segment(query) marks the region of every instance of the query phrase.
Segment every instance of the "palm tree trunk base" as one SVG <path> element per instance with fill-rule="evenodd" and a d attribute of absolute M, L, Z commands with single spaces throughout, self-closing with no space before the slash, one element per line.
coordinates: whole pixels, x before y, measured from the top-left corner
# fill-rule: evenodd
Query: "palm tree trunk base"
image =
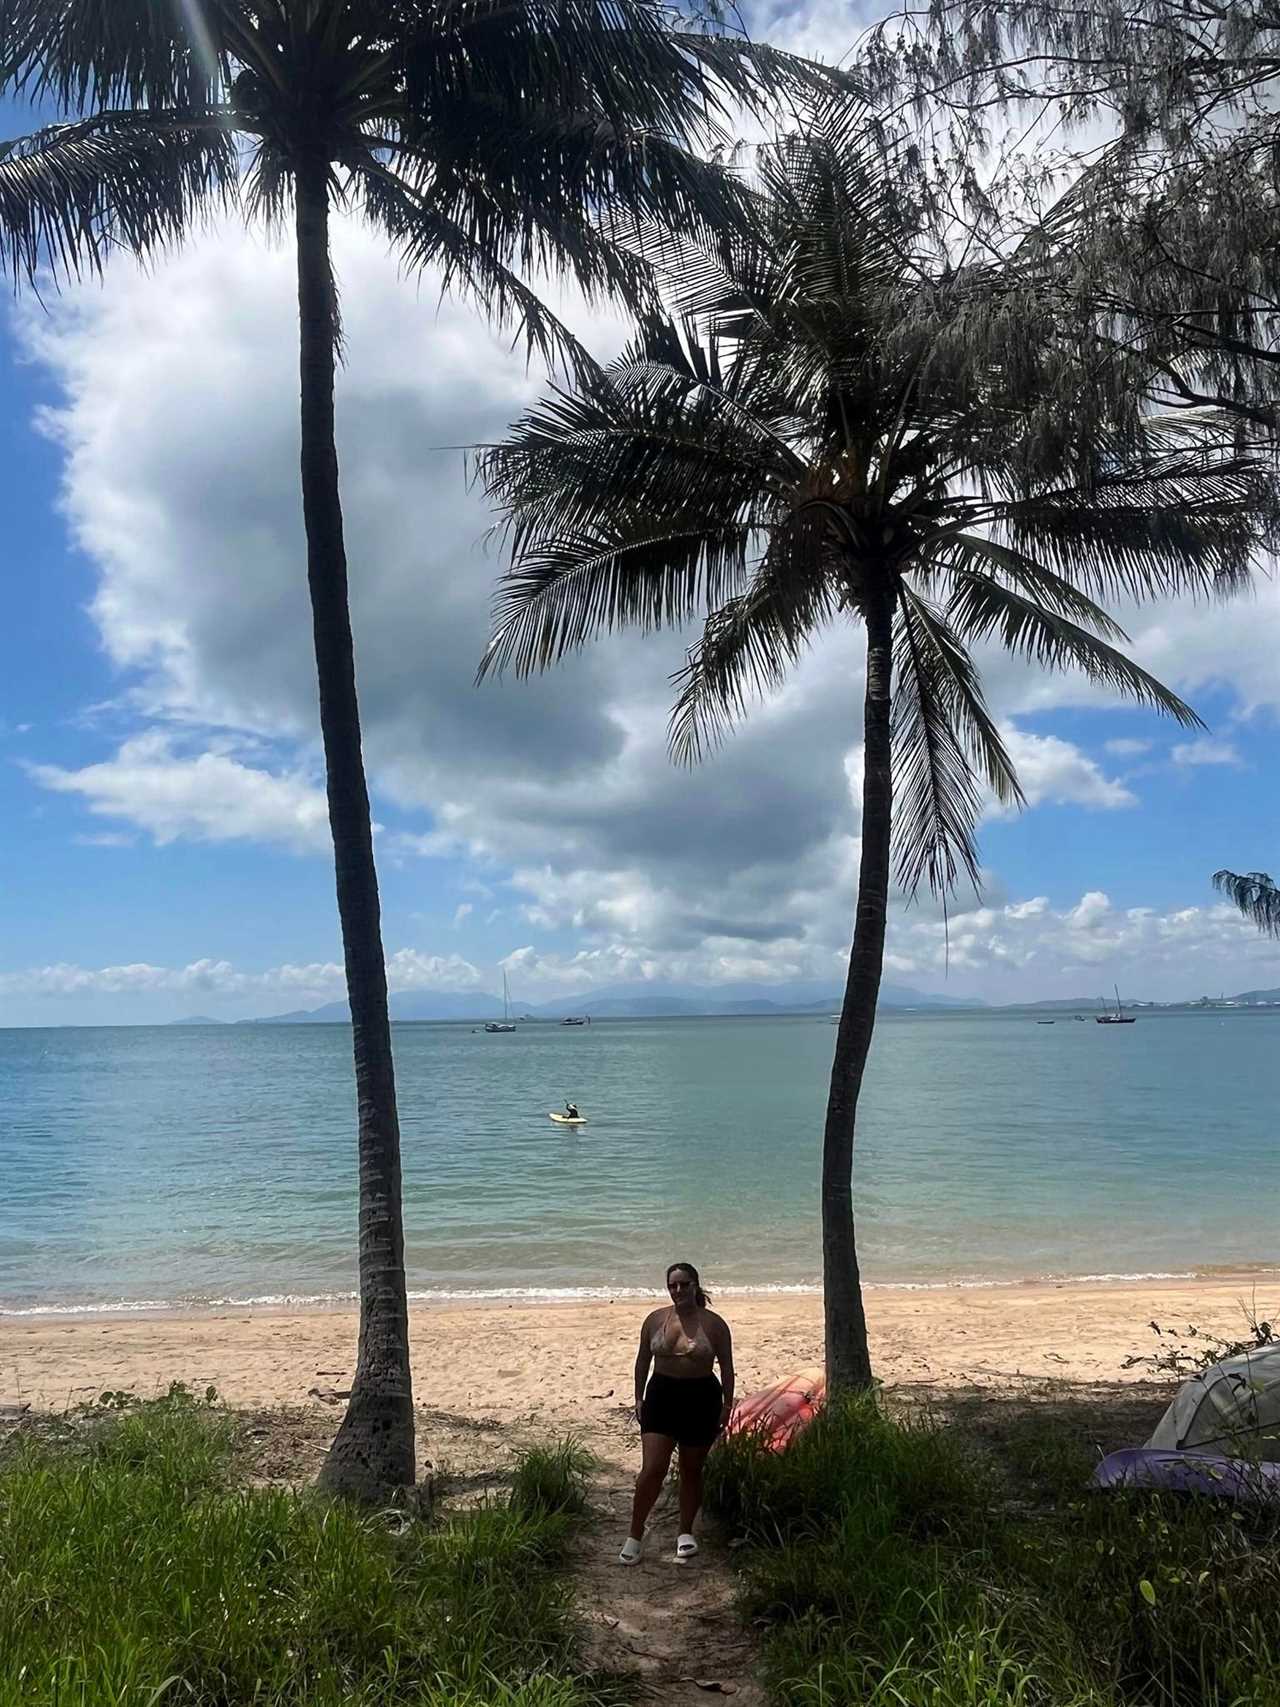
<path fill-rule="evenodd" d="M 865 1350 L 854 1348 L 847 1351 L 843 1348 L 837 1349 L 828 1346 L 826 1351 L 827 1391 L 829 1396 L 870 1390 L 874 1384 L 870 1359 Z"/>
<path fill-rule="evenodd" d="M 385 1504 L 395 1490 L 412 1488 L 415 1480 L 413 1407 L 408 1396 L 379 1394 L 356 1390 L 352 1394 L 348 1409 L 317 1477 L 317 1485 L 323 1493 L 365 1505 Z"/>

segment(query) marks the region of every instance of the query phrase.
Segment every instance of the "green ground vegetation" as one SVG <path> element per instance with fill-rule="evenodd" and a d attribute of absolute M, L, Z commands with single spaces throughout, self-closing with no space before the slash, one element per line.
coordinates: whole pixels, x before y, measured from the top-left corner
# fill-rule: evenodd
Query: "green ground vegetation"
<path fill-rule="evenodd" d="M 180 1390 L 140 1406 L 119 1397 L 58 1437 L 19 1437 L 0 1456 L 0 1707 L 242 1707 L 400 1707 L 594 1707 L 618 1696 L 609 1684 L 581 1674 L 564 1560 L 584 1508 L 585 1455 L 569 1446 L 531 1452 L 517 1465 L 510 1493 L 473 1508 L 426 1518 L 402 1511 L 364 1512 L 299 1491 L 250 1487 L 238 1479 L 234 1418 Z"/>
<path fill-rule="evenodd" d="M 998 1454 L 968 1430 L 922 1415 L 894 1414 L 872 1397 L 835 1404 L 784 1456 L 771 1454 L 748 1441 L 731 1442 L 711 1460 L 710 1504 L 747 1545 L 742 1551 L 742 1611 L 763 1633 L 765 1669 L 773 1700 L 788 1707 L 1137 1707 L 1280 1707 L 1280 1522 L 1247 1516 L 1222 1502 L 1088 1493 L 1092 1455 L 1081 1435 L 1046 1416 L 1027 1415 L 1003 1437 Z"/>

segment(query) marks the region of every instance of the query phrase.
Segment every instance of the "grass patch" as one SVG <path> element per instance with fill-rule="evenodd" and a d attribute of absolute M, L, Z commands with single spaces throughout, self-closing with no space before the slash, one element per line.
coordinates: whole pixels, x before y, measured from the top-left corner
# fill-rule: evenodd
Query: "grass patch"
<path fill-rule="evenodd" d="M 0 1458 L 0 1707 L 249 1707 L 594 1707 L 618 1694 L 582 1675 L 576 1664 L 571 1596 L 562 1567 L 584 1497 L 582 1455 L 567 1446 L 532 1454 L 518 1466 L 514 1496 L 430 1524 L 389 1513 L 376 1517 L 302 1493 L 237 1486 L 232 1424 L 223 1412 L 179 1394 L 99 1418 L 64 1442 L 18 1440 Z"/>
<path fill-rule="evenodd" d="M 571 1437 L 548 1446 L 531 1448 L 522 1455 L 512 1479 L 510 1498 L 511 1509 L 531 1516 L 556 1514 L 576 1518 L 584 1517 L 588 1508 L 585 1478 L 595 1466 L 595 1459 L 588 1450 Z"/>
<path fill-rule="evenodd" d="M 1079 1441 L 1049 1419 L 1042 1431 L 1031 1418 L 1007 1435 L 1001 1463 L 962 1432 L 926 1418 L 893 1417 L 871 1398 L 835 1405 L 783 1455 L 771 1454 L 744 1440 L 729 1441 L 709 1462 L 709 1504 L 751 1544 L 743 1557 L 743 1611 L 763 1628 L 766 1673 L 775 1700 L 790 1707 L 1241 1707 L 1280 1707 L 1280 1539 L 1274 1525 L 1207 1500 L 1091 1495 L 1084 1491 L 1090 1461 Z"/>

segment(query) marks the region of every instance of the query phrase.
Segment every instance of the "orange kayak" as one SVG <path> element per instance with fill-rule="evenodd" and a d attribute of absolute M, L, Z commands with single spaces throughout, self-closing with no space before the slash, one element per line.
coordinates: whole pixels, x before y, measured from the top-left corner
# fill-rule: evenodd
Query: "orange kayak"
<path fill-rule="evenodd" d="M 825 1399 L 825 1374 L 821 1366 L 810 1366 L 744 1398 L 735 1405 L 725 1430 L 726 1436 L 744 1433 L 755 1433 L 770 1450 L 782 1451 L 799 1432 L 813 1420 Z"/>

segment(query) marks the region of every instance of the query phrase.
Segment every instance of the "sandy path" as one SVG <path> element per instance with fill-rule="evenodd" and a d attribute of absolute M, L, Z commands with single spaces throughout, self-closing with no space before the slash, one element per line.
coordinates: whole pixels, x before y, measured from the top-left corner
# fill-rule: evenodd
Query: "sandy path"
<path fill-rule="evenodd" d="M 673 1556 L 678 1525 L 675 1484 L 669 1481 L 649 1523 L 644 1557 L 638 1566 L 623 1568 L 615 1562 L 619 1544 L 626 1532 L 631 1500 L 631 1476 L 607 1465 L 592 1485 L 597 1521 L 587 1536 L 576 1574 L 578 1601 L 586 1632 L 585 1651 L 590 1666 L 632 1677 L 652 1699 L 677 1706 L 731 1694 L 742 1707 L 763 1707 L 765 1693 L 754 1677 L 755 1647 L 734 1611 L 734 1580 L 724 1539 L 703 1520 L 699 1525 L 700 1552 L 692 1564 L 678 1564 Z M 702 1687 L 711 1682 L 723 1686 L 714 1692 Z"/>

